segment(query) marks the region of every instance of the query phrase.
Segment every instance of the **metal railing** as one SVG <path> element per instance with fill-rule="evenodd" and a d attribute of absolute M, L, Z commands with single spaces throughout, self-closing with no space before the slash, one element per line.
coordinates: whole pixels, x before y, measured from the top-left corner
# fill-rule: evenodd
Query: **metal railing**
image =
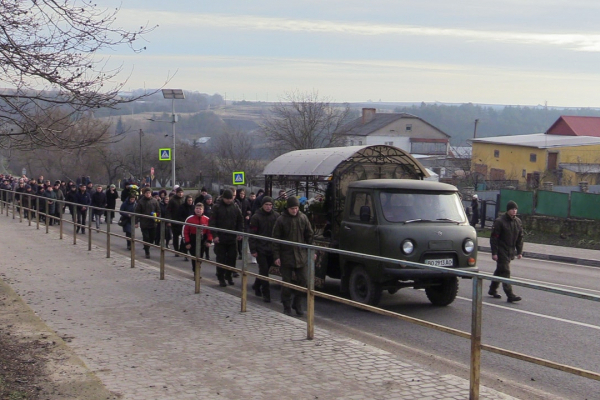
<path fill-rule="evenodd" d="M 252 276 L 296 290 L 307 294 L 307 340 L 314 340 L 314 312 L 315 296 L 398 319 L 470 340 L 471 344 L 470 359 L 470 379 L 469 398 L 473 400 L 479 398 L 481 359 L 482 350 L 565 372 L 586 378 L 600 381 L 600 373 L 567 365 L 482 343 L 482 330 L 483 280 L 492 280 L 528 288 L 596 302 L 600 302 L 600 296 L 546 285 L 531 283 L 517 279 L 511 279 L 495 276 L 491 277 L 483 274 L 446 268 L 341 250 L 290 242 L 242 232 L 236 232 L 211 227 L 210 230 L 242 236 L 242 269 L 200 258 L 201 235 L 196 235 L 196 254 L 191 256 L 197 264 L 194 273 L 194 293 L 200 293 L 200 271 L 202 261 L 227 270 L 241 272 L 242 283 L 241 298 L 241 312 L 246 312 L 248 276 Z M 314 290 L 316 252 L 326 252 L 382 262 L 431 270 L 472 279 L 472 296 L 471 331 L 467 332 L 445 326 Z M 87 226 L 73 221 L 64 220 L 62 210 L 65 205 L 75 211 L 78 204 L 65 201 L 56 201 L 55 207 L 61 205 L 58 217 L 49 215 L 47 202 L 44 214 L 39 209 L 39 200 L 47 198 L 30 194 L 25 195 L 35 199 L 36 210 L 23 206 L 22 197 L 18 201 L 7 201 L 3 194 L 0 198 L 0 215 L 9 216 L 9 209 L 12 209 L 13 220 L 18 215 L 22 223 L 24 211 L 28 213 L 29 226 L 34 218 L 39 231 L 40 216 L 45 217 L 46 233 L 49 233 L 49 221 L 53 219 L 58 220 L 60 238 L 63 239 L 63 222 L 73 223 L 73 244 L 77 244 L 77 227 L 88 229 L 88 250 L 92 249 L 92 230 L 106 233 L 107 258 L 110 258 L 111 235 L 131 241 L 131 267 L 134 268 L 136 259 L 135 244 L 140 243 L 160 250 L 159 271 L 159 280 L 165 280 L 165 253 L 184 254 L 165 247 L 165 231 L 167 223 L 193 226 L 197 229 L 205 229 L 205 226 L 189 224 L 179 221 L 127 212 L 131 217 L 132 228 L 137 218 L 154 218 L 160 225 L 160 245 L 145 242 L 135 238 L 135 228 L 132 229 L 131 238 L 111 232 L 109 222 L 105 231 L 91 227 L 91 214 L 93 209 L 117 213 L 121 211 L 87 206 Z M 248 241 L 250 237 L 261 240 L 296 246 L 306 249 L 308 254 L 308 276 L 306 288 L 248 271 L 247 266 L 249 264 Z M 0 189 L 0 194 L 7 191 Z"/>

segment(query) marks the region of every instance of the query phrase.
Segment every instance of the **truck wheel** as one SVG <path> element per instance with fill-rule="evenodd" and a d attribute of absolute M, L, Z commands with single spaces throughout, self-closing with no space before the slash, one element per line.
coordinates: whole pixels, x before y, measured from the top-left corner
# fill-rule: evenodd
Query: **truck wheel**
<path fill-rule="evenodd" d="M 426 294 L 431 303 L 436 306 L 446 306 L 452 303 L 455 299 L 457 295 L 459 283 L 457 277 L 451 277 L 443 280 L 440 285 L 438 285 L 427 287 L 425 289 Z"/>
<path fill-rule="evenodd" d="M 381 301 L 382 291 L 381 285 L 373 281 L 373 280 L 363 267 L 356 267 L 351 271 L 349 286 L 350 298 L 355 301 L 373 306 L 375 306 Z"/>

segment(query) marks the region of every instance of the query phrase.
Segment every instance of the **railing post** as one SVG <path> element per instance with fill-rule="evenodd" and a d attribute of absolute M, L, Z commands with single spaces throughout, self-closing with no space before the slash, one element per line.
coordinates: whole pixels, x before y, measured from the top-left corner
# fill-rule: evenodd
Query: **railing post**
<path fill-rule="evenodd" d="M 198 226 L 196 230 L 195 253 L 193 256 L 195 258 L 195 262 L 196 266 L 194 271 L 195 289 L 196 294 L 200 293 L 201 268 L 201 260 L 200 253 L 201 255 L 202 235 L 202 228 Z"/>
<path fill-rule="evenodd" d="M 50 233 L 49 232 L 50 217 L 49 214 L 49 203 L 48 205 L 49 200 L 48 199 L 45 203 L 45 226 L 46 234 Z"/>
<path fill-rule="evenodd" d="M 36 196 L 36 229 L 39 230 L 40 220 L 39 200 L 39 197 Z"/>
<path fill-rule="evenodd" d="M 92 249 L 92 208 L 88 206 L 86 210 L 87 216 L 88 239 L 88 251 L 91 251 Z"/>
<path fill-rule="evenodd" d="M 107 250 L 107 258 L 110 258 L 111 248 L 111 236 L 110 231 L 111 226 L 110 215 L 110 211 L 108 211 L 107 217 L 108 217 L 106 221 L 105 219 L 106 225 L 106 230 L 107 240 L 106 244 Z"/>
<path fill-rule="evenodd" d="M 131 254 L 130 259 L 131 257 L 131 263 L 130 267 L 135 269 L 135 223 L 136 217 L 135 215 L 131 215 L 131 243 Z"/>
<path fill-rule="evenodd" d="M 248 258 L 248 253 L 249 249 L 248 244 L 248 237 L 244 235 L 242 238 L 242 269 L 241 290 L 242 288 L 241 295 L 241 312 L 246 312 L 247 304 L 247 282 L 248 278 L 246 273 Z"/>
<path fill-rule="evenodd" d="M 314 340 L 314 290 L 315 268 L 315 249 L 308 249 L 308 256 L 307 265 L 308 269 L 307 286 L 307 340 Z"/>
<path fill-rule="evenodd" d="M 160 223 L 160 276 L 159 280 L 164 280 L 165 278 L 165 239 L 166 235 L 165 224 L 164 220 L 161 220 Z"/>
<path fill-rule="evenodd" d="M 59 225 L 59 236 L 62 241 L 63 237 L 63 205 L 59 205 L 59 211 L 58 209 L 59 219 L 58 221 Z"/>
<path fill-rule="evenodd" d="M 21 193 L 19 201 L 19 215 L 20 223 L 24 222 L 23 221 L 23 204 L 22 200 L 23 196 Z"/>
<path fill-rule="evenodd" d="M 14 194 L 16 192 L 11 192 L 12 198 L 12 209 L 13 219 L 17 218 L 16 217 L 15 207 L 16 205 L 16 200 Z M 7 196 L 8 198 L 8 194 L 7 192 Z"/>
<path fill-rule="evenodd" d="M 73 217 L 73 244 L 76 245 L 77 241 L 77 235 L 76 237 L 77 232 L 78 220 L 78 215 L 79 211 L 77 207 L 78 206 L 73 206 L 73 209 L 75 214 Z"/>
<path fill-rule="evenodd" d="M 470 368 L 470 383 L 469 400 L 479 400 L 480 378 L 481 356 L 481 336 L 482 314 L 482 279 L 478 277 L 473 277 L 472 312 L 471 341 Z"/>

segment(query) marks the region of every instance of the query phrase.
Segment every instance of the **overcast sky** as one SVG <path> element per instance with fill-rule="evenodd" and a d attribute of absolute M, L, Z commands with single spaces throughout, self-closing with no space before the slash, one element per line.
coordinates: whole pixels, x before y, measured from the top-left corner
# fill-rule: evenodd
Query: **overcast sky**
<path fill-rule="evenodd" d="M 557 1 L 553 0 L 454 0 L 322 0 L 318 1 L 260 0 L 219 1 L 189 0 L 122 0 L 117 25 L 132 28 L 143 25 L 159 25 L 146 39 L 147 50 L 140 54 L 126 53 L 125 48 L 110 54 L 110 63 L 124 62 L 124 78 L 131 73 L 126 89 L 161 87 L 169 76 L 174 76 L 167 86 L 212 94 L 218 93 L 230 100 L 277 101 L 285 92 L 318 90 L 319 95 L 338 102 L 379 101 L 411 101 L 527 105 L 547 104 L 551 106 L 580 107 L 600 107 L 600 2 L 596 0 Z M 111 6 L 120 4 L 112 0 L 98 0 L 98 6 Z"/>

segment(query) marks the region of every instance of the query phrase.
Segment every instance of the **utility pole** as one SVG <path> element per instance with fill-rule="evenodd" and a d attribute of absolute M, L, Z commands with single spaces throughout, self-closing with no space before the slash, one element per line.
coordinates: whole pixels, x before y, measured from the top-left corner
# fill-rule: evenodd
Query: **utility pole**
<path fill-rule="evenodd" d="M 139 141 L 140 161 L 140 183 L 143 178 L 143 167 L 142 148 L 142 138 L 144 135 L 143 130 L 141 129 L 139 129 Z"/>

